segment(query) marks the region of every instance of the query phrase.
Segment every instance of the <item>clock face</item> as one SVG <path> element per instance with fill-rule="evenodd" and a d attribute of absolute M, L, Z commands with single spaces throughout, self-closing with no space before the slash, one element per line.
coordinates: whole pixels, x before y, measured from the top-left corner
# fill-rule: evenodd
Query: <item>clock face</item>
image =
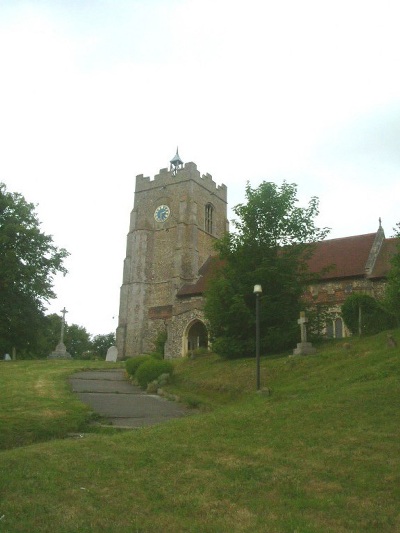
<path fill-rule="evenodd" d="M 155 220 L 158 222 L 165 222 L 169 216 L 170 214 L 170 208 L 166 205 L 160 205 L 160 206 L 156 208 L 154 215 Z"/>

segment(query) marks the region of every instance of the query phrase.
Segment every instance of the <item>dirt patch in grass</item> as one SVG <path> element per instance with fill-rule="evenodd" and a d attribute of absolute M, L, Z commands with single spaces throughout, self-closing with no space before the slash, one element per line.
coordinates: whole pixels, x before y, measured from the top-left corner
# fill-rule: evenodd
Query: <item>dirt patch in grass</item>
<path fill-rule="evenodd" d="M 54 385 L 54 382 L 52 382 L 43 378 L 39 378 L 34 384 L 34 388 L 35 392 L 38 396 L 48 398 L 55 399 L 59 397 L 59 393 L 57 389 Z"/>
<path fill-rule="evenodd" d="M 67 411 L 45 409 L 44 409 L 42 410 L 41 411 L 40 416 L 47 418 L 60 418 L 67 415 Z"/>

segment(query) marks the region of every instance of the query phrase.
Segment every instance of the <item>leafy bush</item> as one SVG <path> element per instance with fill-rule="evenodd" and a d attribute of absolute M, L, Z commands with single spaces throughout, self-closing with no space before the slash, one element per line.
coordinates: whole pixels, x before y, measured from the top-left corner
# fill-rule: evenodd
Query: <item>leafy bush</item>
<path fill-rule="evenodd" d="M 146 355 L 142 355 L 140 356 L 132 357 L 127 359 L 125 363 L 125 367 L 127 372 L 130 376 L 135 376 L 137 369 L 144 363 L 150 359 L 150 357 Z"/>
<path fill-rule="evenodd" d="M 151 358 L 149 358 L 140 365 L 135 374 L 135 377 L 141 387 L 145 389 L 149 383 L 157 379 L 161 375 L 167 373 L 172 375 L 173 371 L 173 366 L 171 362 L 163 360 L 159 360 Z"/>
<path fill-rule="evenodd" d="M 191 356 L 195 357 L 199 357 L 204 356 L 209 354 L 209 351 L 207 347 L 201 347 L 197 348 L 191 352 Z"/>
<path fill-rule="evenodd" d="M 158 360 L 162 360 L 164 356 L 163 355 L 162 353 L 158 352 L 153 352 L 148 355 L 153 358 Z"/>
<path fill-rule="evenodd" d="M 354 293 L 348 297 L 342 306 L 341 310 L 343 320 L 350 331 L 354 334 L 358 334 L 359 330 L 359 318 L 361 314 L 361 333 L 369 335 L 378 333 L 395 326 L 394 317 L 387 313 L 377 300 L 367 294 Z"/>
<path fill-rule="evenodd" d="M 86 351 L 80 354 L 76 354 L 74 357 L 74 359 L 85 360 L 98 360 L 99 358 L 97 354 L 92 351 L 88 350 L 90 351 Z"/>
<path fill-rule="evenodd" d="M 165 344 L 167 340 L 167 333 L 165 330 L 158 333 L 155 343 L 155 347 L 156 349 L 155 351 L 157 355 L 156 358 L 159 359 L 163 359 L 164 357 Z"/>
<path fill-rule="evenodd" d="M 163 386 L 167 385 L 170 381 L 170 375 L 169 373 L 166 373 L 162 374 L 158 377 L 157 382 L 159 386 Z"/>
<path fill-rule="evenodd" d="M 156 394 L 159 388 L 159 385 L 157 380 L 154 380 L 147 385 L 146 392 L 149 394 Z"/>
<path fill-rule="evenodd" d="M 229 338 L 220 336 L 213 341 L 212 346 L 214 352 L 218 354 L 221 358 L 232 359 L 239 358 L 249 356 L 255 351 L 249 348 L 251 342 L 240 339 Z"/>
<path fill-rule="evenodd" d="M 268 328 L 266 333 L 261 340 L 261 350 L 267 351 L 269 353 L 279 353 L 296 346 L 296 343 L 300 341 L 300 332 L 297 323 L 293 323 L 284 330 L 282 328 L 274 326 Z"/>

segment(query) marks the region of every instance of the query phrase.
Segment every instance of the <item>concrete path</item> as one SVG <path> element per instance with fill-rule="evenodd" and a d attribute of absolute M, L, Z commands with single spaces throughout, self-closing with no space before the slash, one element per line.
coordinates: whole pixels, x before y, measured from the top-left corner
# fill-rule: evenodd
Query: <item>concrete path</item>
<path fill-rule="evenodd" d="M 89 405 L 95 412 L 108 419 L 111 424 L 117 427 L 133 428 L 157 424 L 175 418 L 193 414 L 193 410 L 189 410 L 180 404 L 155 395 L 146 394 L 139 387 L 132 384 L 126 377 L 123 368 L 103 371 L 84 371 L 73 374 L 70 378 L 72 389 L 77 395 L 81 401 Z"/>

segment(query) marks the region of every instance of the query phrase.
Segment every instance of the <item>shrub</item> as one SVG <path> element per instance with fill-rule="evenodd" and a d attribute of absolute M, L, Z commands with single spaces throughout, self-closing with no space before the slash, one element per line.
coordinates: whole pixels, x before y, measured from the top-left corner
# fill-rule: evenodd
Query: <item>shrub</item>
<path fill-rule="evenodd" d="M 252 339 L 248 340 L 228 338 L 229 337 L 219 337 L 213 341 L 212 346 L 213 352 L 217 353 L 220 357 L 228 359 L 233 359 L 251 356 L 254 352 L 253 345 L 254 344 Z"/>
<path fill-rule="evenodd" d="M 85 360 L 98 360 L 99 358 L 97 354 L 91 351 L 85 351 L 80 354 L 76 354 L 74 355 L 74 359 Z"/>
<path fill-rule="evenodd" d="M 153 380 L 155 381 L 150 382 L 147 386 L 146 392 L 150 394 L 156 394 L 158 390 L 159 386 L 159 385 L 157 380 Z"/>
<path fill-rule="evenodd" d="M 141 356 L 132 357 L 127 359 L 125 363 L 125 367 L 127 372 L 130 376 L 135 376 L 137 369 L 144 363 L 150 359 L 150 357 L 145 355 L 141 355 Z"/>
<path fill-rule="evenodd" d="M 162 360 L 164 356 L 162 356 L 164 355 L 158 352 L 153 352 L 149 354 L 150 356 L 151 357 L 158 360 Z"/>
<path fill-rule="evenodd" d="M 207 347 L 200 347 L 194 350 L 190 353 L 192 357 L 199 357 L 207 355 L 210 353 Z"/>
<path fill-rule="evenodd" d="M 168 373 L 162 373 L 158 378 L 157 382 L 159 386 L 163 386 L 167 385 L 170 381 L 170 374 Z"/>
<path fill-rule="evenodd" d="M 167 333 L 166 331 L 162 331 L 158 333 L 155 343 L 155 350 L 157 355 L 156 359 L 162 359 L 164 358 L 165 344 L 167 340 Z"/>
<path fill-rule="evenodd" d="M 137 370 L 135 374 L 135 377 L 141 387 L 145 389 L 150 382 L 157 380 L 159 376 L 168 372 L 171 376 L 173 372 L 173 366 L 171 362 L 163 360 L 157 360 L 152 358 L 148 358 L 148 360 L 142 363 Z"/>
<path fill-rule="evenodd" d="M 343 319 L 346 325 L 353 335 L 359 333 L 359 318 L 361 314 L 361 333 L 369 335 L 395 327 L 394 317 L 387 313 L 377 300 L 368 295 L 360 293 L 354 293 L 348 297 L 342 306 L 341 310 Z"/>

